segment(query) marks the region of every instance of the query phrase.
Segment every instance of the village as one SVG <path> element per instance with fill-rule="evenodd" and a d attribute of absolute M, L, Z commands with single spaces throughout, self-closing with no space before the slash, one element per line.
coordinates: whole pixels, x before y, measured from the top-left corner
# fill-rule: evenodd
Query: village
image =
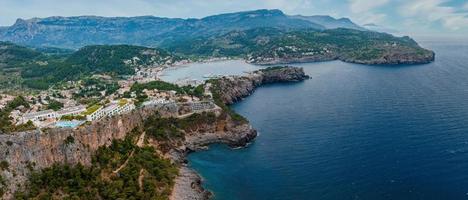
<path fill-rule="evenodd" d="M 10 116 L 11 121 L 15 125 L 33 124 L 37 128 L 75 128 L 87 122 L 93 122 L 105 118 L 128 113 L 138 108 L 145 107 L 159 107 L 166 106 L 175 108 L 180 111 L 179 115 L 187 115 L 194 113 L 207 111 L 218 108 L 214 103 L 208 87 L 204 88 L 203 94 L 202 98 L 182 93 L 172 90 L 144 89 L 139 93 L 131 90 L 134 84 L 148 83 L 152 81 L 160 81 L 159 77 L 164 67 L 147 67 L 138 69 L 134 75 L 122 80 L 118 81 L 118 88 L 111 94 L 107 94 L 107 90 L 98 91 L 100 98 L 97 102 L 85 104 L 74 98 L 85 90 L 93 90 L 100 87 L 95 85 L 83 87 L 83 83 L 69 82 L 66 87 L 59 89 L 50 89 L 35 95 L 29 95 L 24 97 L 25 101 L 29 102 L 29 107 L 20 106 L 11 111 Z M 0 110 L 15 98 L 15 96 L 0 94 Z M 95 75 L 91 77 L 96 80 L 103 81 L 110 79 L 107 75 Z M 186 83 L 177 83 L 180 87 L 189 85 Z M 141 99 L 142 95 L 146 98 Z"/>

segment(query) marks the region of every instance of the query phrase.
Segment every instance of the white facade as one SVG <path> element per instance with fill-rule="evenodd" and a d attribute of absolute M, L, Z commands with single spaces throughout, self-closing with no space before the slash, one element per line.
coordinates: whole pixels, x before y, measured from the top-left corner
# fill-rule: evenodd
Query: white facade
<path fill-rule="evenodd" d="M 135 105 L 131 102 L 126 102 L 125 104 L 121 105 L 118 104 L 118 102 L 114 102 L 114 103 L 110 105 L 103 109 L 104 114 L 107 116 L 111 116 L 118 115 L 129 112 L 135 109 Z"/>
<path fill-rule="evenodd" d="M 103 108 L 101 105 L 101 107 L 92 113 L 86 116 L 87 120 L 89 121 L 93 121 L 101 118 L 105 116 L 105 113 L 103 112 Z"/>
<path fill-rule="evenodd" d="M 57 114 L 55 111 L 51 110 L 45 110 L 43 111 L 35 112 L 31 113 L 27 113 L 24 115 L 23 116 L 23 121 L 26 122 L 31 120 L 32 121 L 45 120 L 49 119 L 53 119 L 57 118 Z"/>
<path fill-rule="evenodd" d="M 77 106 L 66 108 L 65 108 L 57 112 L 57 117 L 61 117 L 67 115 L 77 115 L 85 111 L 86 111 L 86 107 L 82 105 L 78 106 Z"/>
<path fill-rule="evenodd" d="M 144 106 L 155 106 L 162 105 L 173 102 L 164 98 L 156 98 L 158 99 L 153 99 L 149 101 L 144 102 L 143 105 Z"/>

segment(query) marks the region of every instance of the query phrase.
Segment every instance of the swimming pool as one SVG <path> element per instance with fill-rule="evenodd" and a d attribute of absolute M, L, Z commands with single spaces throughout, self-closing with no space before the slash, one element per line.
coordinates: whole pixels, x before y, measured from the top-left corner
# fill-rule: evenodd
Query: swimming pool
<path fill-rule="evenodd" d="M 74 128 L 84 123 L 84 121 L 74 120 L 72 121 L 60 121 L 56 122 L 55 126 L 63 128 Z"/>

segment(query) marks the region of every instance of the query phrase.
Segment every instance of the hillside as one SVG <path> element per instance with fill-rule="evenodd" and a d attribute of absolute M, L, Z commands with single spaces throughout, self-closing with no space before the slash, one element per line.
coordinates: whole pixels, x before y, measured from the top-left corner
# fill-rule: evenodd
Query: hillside
<path fill-rule="evenodd" d="M 136 67 L 145 66 L 145 67 L 152 66 L 171 65 L 182 59 L 161 49 L 136 46 L 126 45 L 101 45 L 84 47 L 77 51 L 72 53 L 66 50 L 62 50 L 53 48 L 46 48 L 44 53 L 25 47 L 20 46 L 10 43 L 1 43 L 0 58 L 2 73 L 1 75 L 5 77 L 2 81 L 2 86 L 12 87 L 13 86 L 24 85 L 30 88 L 41 89 L 46 89 L 53 84 L 69 80 L 76 80 L 82 77 L 103 73 L 115 76 L 134 74 Z"/>
<path fill-rule="evenodd" d="M 105 44 L 128 44 L 146 46 L 156 46 L 161 43 L 200 37 L 206 37 L 219 34 L 224 34 L 231 31 L 267 27 L 276 28 L 282 30 L 291 30 L 312 29 L 321 30 L 329 28 L 352 28 L 357 26 L 349 26 L 349 23 L 337 23 L 341 20 L 336 20 L 330 17 L 325 20 L 313 20 L 319 17 L 304 17 L 290 16 L 285 14 L 279 10 L 254 10 L 256 11 L 238 12 L 211 16 L 199 19 L 191 19 L 163 18 L 151 16 L 131 17 L 100 17 L 94 16 L 60 17 L 36 18 L 26 20 L 18 19 L 14 25 L 0 29 L 0 40 L 10 41 L 19 44 L 31 46 L 45 46 L 77 49 L 88 45 Z"/>
<path fill-rule="evenodd" d="M 41 53 L 31 49 L 21 46 L 8 42 L 4 42 L 0 41 L 0 68 L 10 68 L 17 67 L 18 64 L 31 61 L 41 56 Z"/>
<path fill-rule="evenodd" d="M 332 60 L 341 60 L 347 62 L 366 64 L 414 64 L 431 62 L 434 58 L 434 52 L 421 48 L 415 41 L 408 37 L 396 37 L 389 34 L 348 29 L 314 30 L 313 29 L 298 31 L 284 31 L 276 29 L 266 28 L 261 28 L 244 31 L 235 31 L 215 37 L 201 38 L 194 40 L 168 44 L 164 47 L 172 51 L 179 52 L 189 55 L 208 56 L 222 56 L 241 57 L 245 58 L 248 62 L 256 64 L 272 64 L 302 62 L 310 62 Z"/>
<path fill-rule="evenodd" d="M 175 57 L 166 51 L 159 49 L 127 45 L 99 45 L 97 46 L 87 46 L 82 48 L 66 59 L 66 62 L 72 65 L 78 65 L 88 69 L 94 72 L 113 72 L 122 75 L 134 73 L 134 68 L 141 65 L 145 66 L 149 66 L 172 65 L 181 58 Z"/>
<path fill-rule="evenodd" d="M 21 83 L 20 72 L 29 64 L 37 62 L 44 59 L 43 55 L 39 52 L 34 50 L 8 42 L 0 42 L 0 89 L 9 89 L 14 90 L 18 88 Z"/>

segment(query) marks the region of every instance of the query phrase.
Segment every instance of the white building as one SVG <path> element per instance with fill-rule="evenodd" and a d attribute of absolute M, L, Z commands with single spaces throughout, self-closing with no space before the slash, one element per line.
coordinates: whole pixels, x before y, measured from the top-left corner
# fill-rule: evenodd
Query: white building
<path fill-rule="evenodd" d="M 57 112 L 57 117 L 59 117 L 59 118 L 66 115 L 77 115 L 82 113 L 86 111 L 86 107 L 82 105 L 77 106 L 71 107 L 70 107 L 62 109 L 61 110 Z"/>
<path fill-rule="evenodd" d="M 93 111 L 89 113 L 86 113 L 86 119 L 89 121 L 93 121 L 101 118 L 105 116 L 105 113 L 103 112 L 103 108 L 101 105 L 100 107 Z"/>
<path fill-rule="evenodd" d="M 43 111 L 27 113 L 23 115 L 23 120 L 24 122 L 31 121 L 37 121 L 42 120 L 53 119 L 57 118 L 57 114 L 55 111 L 51 110 L 45 110 Z"/>
<path fill-rule="evenodd" d="M 147 101 L 143 103 L 143 106 L 158 106 L 173 102 L 173 101 L 168 100 L 164 98 L 158 98 L 154 99 Z"/>
<path fill-rule="evenodd" d="M 105 116 L 111 116 L 116 115 L 118 111 L 118 107 L 120 107 L 116 104 L 112 104 L 108 106 L 103 109 L 103 114 L 104 112 Z"/>
<path fill-rule="evenodd" d="M 120 99 L 122 100 L 112 102 L 112 104 L 103 109 L 104 114 L 107 116 L 111 116 L 118 115 L 129 112 L 135 109 L 135 105 L 131 102 L 126 99 Z"/>

